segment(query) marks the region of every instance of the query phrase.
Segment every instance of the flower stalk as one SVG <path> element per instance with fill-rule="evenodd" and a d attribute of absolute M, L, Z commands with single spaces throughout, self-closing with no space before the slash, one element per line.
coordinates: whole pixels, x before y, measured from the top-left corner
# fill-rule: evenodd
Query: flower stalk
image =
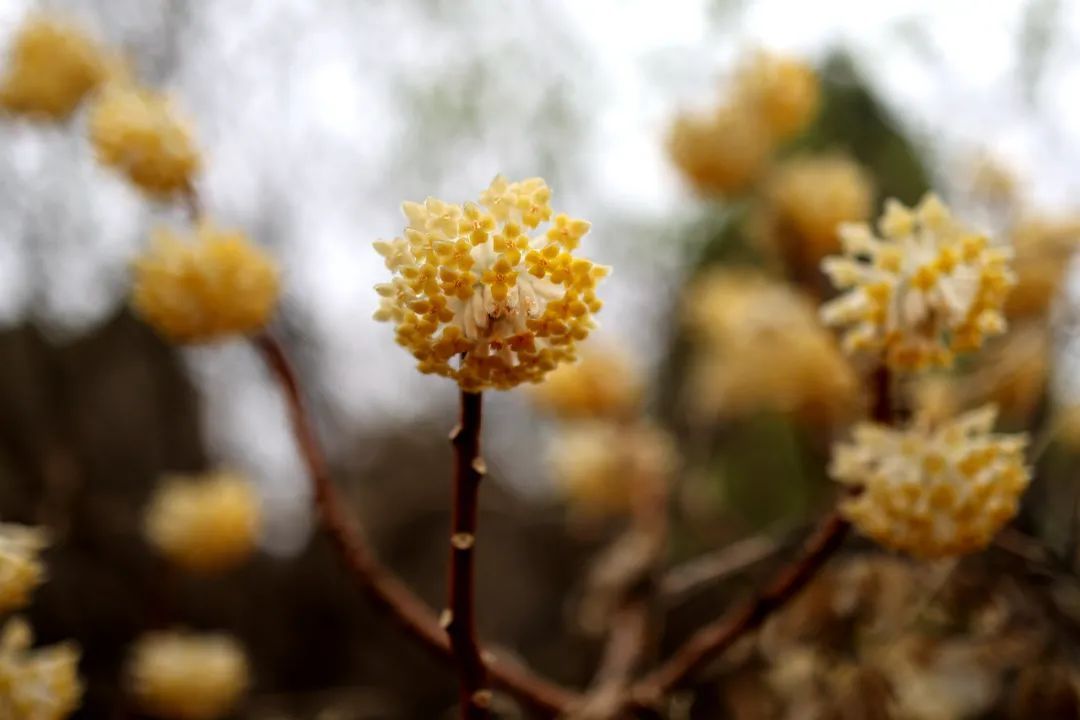
<path fill-rule="evenodd" d="M 475 580 L 475 552 L 480 484 L 486 473 L 486 466 L 480 454 L 480 435 L 482 423 L 482 394 L 462 390 L 460 394 L 460 419 L 450 436 L 454 452 L 452 531 L 450 542 L 449 589 L 448 609 L 444 618 L 459 676 L 459 693 L 460 717 L 464 720 L 479 720 L 489 717 L 491 694 L 487 687 L 487 675 L 481 655 L 476 625 Z"/>

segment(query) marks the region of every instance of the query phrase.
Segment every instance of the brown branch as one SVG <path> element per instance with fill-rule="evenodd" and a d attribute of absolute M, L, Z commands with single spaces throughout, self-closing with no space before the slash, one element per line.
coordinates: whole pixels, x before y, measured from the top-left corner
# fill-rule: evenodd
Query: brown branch
<path fill-rule="evenodd" d="M 482 394 L 460 391 L 460 419 L 450 436 L 454 451 L 452 530 L 450 545 L 448 610 L 445 615 L 446 627 L 459 675 L 459 705 L 461 720 L 482 720 L 490 715 L 491 693 L 486 688 L 486 672 L 481 658 L 476 623 L 475 594 L 475 552 L 480 482 L 486 473 L 486 467 L 480 453 L 480 436 L 482 421 Z"/>
<path fill-rule="evenodd" d="M 260 353 L 284 393 L 294 434 L 313 487 L 316 512 L 321 525 L 346 565 L 377 608 L 388 615 L 408 634 L 443 660 L 452 660 L 449 640 L 430 608 L 377 559 L 359 528 L 346 512 L 346 504 L 330 478 L 328 467 L 303 400 L 298 378 L 279 342 L 267 333 L 252 338 L 253 345 Z M 495 684 L 514 696 L 530 708 L 547 717 L 559 715 L 578 698 L 575 693 L 542 678 L 517 663 L 498 660 L 495 654 L 485 650 L 482 657 Z"/>
<path fill-rule="evenodd" d="M 826 517 L 815 532 L 807 541 L 799 558 L 780 573 L 769 586 L 746 604 L 729 615 L 699 629 L 666 663 L 643 679 L 635 689 L 634 699 L 651 705 L 668 693 L 686 684 L 698 669 L 722 653 L 744 635 L 760 627 L 769 616 L 797 595 L 841 545 L 850 527 L 848 522 L 834 511 Z"/>
<path fill-rule="evenodd" d="M 660 595 L 669 604 L 678 603 L 702 586 L 713 585 L 771 559 L 788 547 L 788 543 L 778 541 L 763 535 L 758 535 L 743 539 L 690 560 L 669 570 L 664 576 L 660 584 Z"/>

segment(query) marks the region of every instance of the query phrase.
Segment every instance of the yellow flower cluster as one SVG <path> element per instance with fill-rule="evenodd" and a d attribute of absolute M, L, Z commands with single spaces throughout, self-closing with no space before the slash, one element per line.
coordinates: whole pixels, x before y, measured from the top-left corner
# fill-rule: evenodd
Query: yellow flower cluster
<path fill-rule="evenodd" d="M 820 93 L 818 80 L 812 68 L 797 60 L 760 52 L 736 74 L 734 92 L 719 107 L 704 115 L 684 114 L 677 117 L 668 138 L 668 151 L 676 166 L 700 192 L 710 195 L 723 195 L 743 190 L 759 177 L 778 143 L 803 130 L 816 114 Z"/>
<path fill-rule="evenodd" d="M 849 326 L 842 340 L 847 351 L 883 351 L 886 364 L 897 370 L 917 370 L 951 364 L 955 352 L 978 349 L 986 337 L 1004 332 L 1003 303 L 1015 280 L 1009 265 L 1011 254 L 1007 249 L 991 247 L 987 238 L 957 223 L 936 196 L 928 195 L 912 210 L 891 199 L 878 225 L 879 237 L 865 224 L 841 225 L 840 233 L 845 255 L 826 257 L 821 266 L 835 286 L 846 293 L 822 306 L 822 319 L 830 325 Z"/>
<path fill-rule="evenodd" d="M 707 195 L 725 195 L 743 190 L 755 180 L 764 168 L 773 148 L 769 137 L 754 115 L 741 107 L 724 107 L 709 116 L 683 115 L 677 117 L 668 137 L 668 151 L 673 161 L 689 182 L 701 193 Z"/>
<path fill-rule="evenodd" d="M 77 673 L 79 651 L 75 645 L 67 643 L 32 650 L 33 636 L 30 626 L 21 618 L 13 618 L 7 622 L 0 634 L 0 718 L 7 720 L 64 720 L 77 709 L 82 695 L 82 686 Z"/>
<path fill-rule="evenodd" d="M 277 304 L 279 293 L 279 272 L 273 260 L 241 233 L 221 230 L 207 223 L 200 223 L 193 240 L 188 241 L 165 229 L 156 231 L 152 247 L 135 262 L 135 279 L 132 300 L 135 309 L 154 329 L 173 342 L 194 343 L 213 341 L 230 335 L 255 333 L 266 325 Z"/>
<path fill-rule="evenodd" d="M 757 116 L 774 139 L 784 140 L 800 132 L 815 118 L 820 102 L 820 85 L 817 75 L 809 65 L 797 59 L 759 51 L 745 64 L 741 67 L 736 79 L 736 96 L 743 103 L 753 108 Z"/>
<path fill-rule="evenodd" d="M 45 580 L 45 571 L 38 554 L 48 545 L 44 532 L 36 528 L 10 524 L 0 524 L 0 613 L 6 613 L 23 607 L 29 602 L 31 593 Z"/>
<path fill-rule="evenodd" d="M 580 421 L 565 426 L 549 447 L 549 461 L 559 486 L 575 508 L 580 509 L 586 515 L 599 516 L 631 513 L 635 503 L 647 498 L 651 501 L 666 484 L 675 464 L 675 450 L 670 438 L 658 428 L 646 422 L 625 425 L 603 421 Z"/>
<path fill-rule="evenodd" d="M 773 241 L 777 243 L 788 265 L 797 268 L 812 267 L 814 274 L 822 258 L 841 249 L 836 227 L 843 223 L 866 221 L 872 213 L 874 196 L 873 181 L 867 171 L 851 158 L 837 154 L 796 157 L 779 165 L 769 179 L 766 192 L 768 220 Z"/>
<path fill-rule="evenodd" d="M 839 351 L 831 335 L 819 324 L 811 302 L 787 286 L 747 271 L 719 270 L 707 274 L 688 291 L 684 306 L 685 319 L 697 345 L 688 386 L 691 411 L 704 417 L 729 419 L 760 410 L 799 414 L 802 419 L 828 424 L 851 415 L 856 406 L 859 384 L 855 371 Z"/>
<path fill-rule="evenodd" d="M 47 18 L 35 18 L 24 25 L 15 37 L 8 69 L 0 83 L 0 107 L 10 112 L 55 120 L 63 119 L 72 114 L 83 99 L 105 79 L 107 63 L 104 56 L 96 44 L 77 29 Z"/>
<path fill-rule="evenodd" d="M 1060 288 L 1071 257 L 1080 245 L 1080 219 L 1044 219 L 1036 218 L 1022 222 L 1012 232 L 1012 243 L 1015 254 L 1014 268 L 1018 279 L 1006 302 L 1006 313 L 1009 318 L 1039 317 L 1045 314 Z"/>
<path fill-rule="evenodd" d="M 1027 434 L 1005 435 L 991 433 L 997 412 L 991 405 L 936 425 L 918 417 L 912 426 L 903 430 L 865 422 L 855 428 L 852 443 L 835 446 L 830 470 L 831 476 L 857 491 L 840 503 L 841 511 L 861 532 L 888 547 L 925 558 L 952 556 L 974 552 L 985 547 L 1018 510 L 1019 497 L 1030 481 L 1030 471 L 1024 464 L 1023 451 L 1027 442 Z"/>
<path fill-rule="evenodd" d="M 575 363 L 562 365 L 548 375 L 542 383 L 536 387 L 533 396 L 538 405 L 561 419 L 568 420 L 594 418 L 619 419 L 633 416 L 639 408 L 642 399 L 643 387 L 641 379 L 632 367 L 628 357 L 612 348 L 592 348 L 582 352 L 580 359 Z"/>
<path fill-rule="evenodd" d="M 194 634 L 182 632 L 156 632 L 145 635 L 136 642 L 129 659 L 128 673 L 131 691 L 140 708 L 149 715 L 167 720 L 215 720 L 229 715 L 249 685 L 248 661 L 242 648 L 233 637 L 222 634 Z"/>
<path fill-rule="evenodd" d="M 243 477 L 227 472 L 219 472 L 197 477 L 175 476 L 163 479 L 145 514 L 145 530 L 149 542 L 171 561 L 188 571 L 199 572 L 219 571 L 234 566 L 248 557 L 254 549 L 260 526 L 260 506 L 254 487 Z"/>
<path fill-rule="evenodd" d="M 90 137 L 100 162 L 123 173 L 137 186 L 150 195 L 162 196 L 189 188 L 200 165 L 200 155 L 194 146 L 187 120 L 179 116 L 169 99 L 150 90 L 133 86 L 126 82 L 115 82 L 106 87 L 93 103 L 90 114 Z"/>
<path fill-rule="evenodd" d="M 395 323 L 397 341 L 415 356 L 420 371 L 455 379 L 464 390 L 507 389 L 527 381 L 536 382 L 561 363 L 574 360 L 576 343 L 585 339 L 594 326 L 593 315 L 603 306 L 595 292 L 597 283 L 610 269 L 572 255 L 591 225 L 561 214 L 552 218 L 549 187 L 539 177 L 511 183 L 499 175 L 481 195 L 479 204 L 455 205 L 431 197 L 423 203 L 406 202 L 402 207 L 409 222 L 402 237 L 374 244 L 394 276 L 391 282 L 375 286 L 382 300 L 374 319 Z M 529 233 L 550 220 L 547 231 L 532 238 Z"/>

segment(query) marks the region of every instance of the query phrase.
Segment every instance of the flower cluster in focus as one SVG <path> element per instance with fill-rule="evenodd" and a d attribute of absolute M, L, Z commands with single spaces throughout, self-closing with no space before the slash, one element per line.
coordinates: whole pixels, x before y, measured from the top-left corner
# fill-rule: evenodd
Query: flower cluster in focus
<path fill-rule="evenodd" d="M 949 366 L 956 352 L 978 349 L 986 337 L 1005 332 L 1003 305 L 1015 278 L 1009 266 L 1010 250 L 992 247 L 987 238 L 958 223 L 936 196 L 928 195 L 912 210 L 891 199 L 878 225 L 878 235 L 865 224 L 842 225 L 840 231 L 844 255 L 827 257 L 821 266 L 834 285 L 845 293 L 822 307 L 822 318 L 827 324 L 846 327 L 843 339 L 845 350 L 882 352 L 887 365 L 898 370 L 919 370 L 934 366 Z"/>
<path fill-rule="evenodd" d="M 0 83 L 0 108 L 14 113 L 60 121 L 71 115 L 86 96 L 106 78 L 108 64 L 100 48 L 78 29 L 48 18 L 38 18 L 25 23 L 15 38 L 8 67 Z"/>
<path fill-rule="evenodd" d="M 77 672 L 79 652 L 73 644 L 65 643 L 32 650 L 33 635 L 29 624 L 20 617 L 9 619 L 0 632 L 0 718 L 7 720 L 61 720 L 72 714 L 78 707 L 83 691 Z"/>
<path fill-rule="evenodd" d="M 219 571 L 233 566 L 247 558 L 254 549 L 260 526 L 260 506 L 254 487 L 243 477 L 227 472 L 220 472 L 196 477 L 168 477 L 161 482 L 145 514 L 145 530 L 149 542 L 171 561 L 188 571 L 203 572 Z"/>
<path fill-rule="evenodd" d="M 131 691 L 141 710 L 153 716 L 167 720 L 216 720 L 229 716 L 248 687 L 250 675 L 247 658 L 241 646 L 231 636 L 222 634 L 198 634 L 183 632 L 154 632 L 141 637 L 133 648 L 128 663 L 128 677 Z"/>
<path fill-rule="evenodd" d="M 166 229 L 156 231 L 153 246 L 135 262 L 135 282 L 132 302 L 137 313 L 161 334 L 174 342 L 193 343 L 213 341 L 230 335 L 254 333 L 265 326 L 276 307 L 279 294 L 279 272 L 273 260 L 242 233 L 221 230 L 206 222 L 200 224 L 191 240 L 185 239 Z"/>
<path fill-rule="evenodd" d="M 1023 464 L 1027 435 L 1004 435 L 991 433 L 997 410 L 988 406 L 937 424 L 917 419 L 911 427 L 898 429 L 867 422 L 855 427 L 852 442 L 835 447 L 830 472 L 835 479 L 853 488 L 853 494 L 841 502 L 841 511 L 863 533 L 885 546 L 926 558 L 967 554 L 984 548 L 1017 511 L 1019 499 L 1030 480 L 1029 469 Z"/>
<path fill-rule="evenodd" d="M 500 176 L 481 194 L 480 203 L 452 204 L 431 198 L 422 203 L 405 202 L 403 209 L 408 221 L 403 237 L 374 244 L 394 276 L 391 282 L 375 287 L 382 300 L 374 318 L 395 323 L 397 341 L 414 355 L 421 371 L 455 379 L 464 390 L 504 389 L 539 380 L 561 363 L 574 359 L 576 343 L 585 339 L 594 326 L 593 315 L 603 306 L 595 293 L 597 283 L 609 269 L 572 254 L 590 228 L 588 222 L 563 215 L 552 216 L 549 187 L 539 177 L 511 183 Z M 530 235 L 550 220 L 545 232 Z"/>

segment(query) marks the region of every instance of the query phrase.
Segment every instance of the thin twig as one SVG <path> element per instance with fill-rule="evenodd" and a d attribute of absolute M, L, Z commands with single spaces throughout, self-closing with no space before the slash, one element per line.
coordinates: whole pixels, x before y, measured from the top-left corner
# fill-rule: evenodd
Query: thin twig
<path fill-rule="evenodd" d="M 391 617 L 408 634 L 443 660 L 453 660 L 449 640 L 430 608 L 377 559 L 359 528 L 346 512 L 346 504 L 330 479 L 329 470 L 302 397 L 298 378 L 280 343 L 269 334 L 262 334 L 251 339 L 283 391 L 287 403 L 294 434 L 313 487 L 315 507 L 321 525 L 345 563 L 377 608 Z M 578 698 L 575 693 L 536 675 L 522 665 L 498 660 L 495 653 L 485 650 L 482 656 L 493 681 L 532 709 L 548 717 L 558 716 Z"/>
<path fill-rule="evenodd" d="M 677 603 L 703 585 L 713 585 L 727 578 L 742 572 L 774 556 L 785 548 L 787 544 L 762 535 L 743 539 L 695 558 L 673 568 L 666 573 L 660 584 L 660 594 L 667 603 Z"/>
<path fill-rule="evenodd" d="M 450 547 L 448 609 L 444 618 L 459 676 L 459 705 L 461 720 L 482 720 L 490 716 L 491 693 L 486 688 L 486 673 L 481 657 L 476 624 L 475 581 L 475 552 L 480 484 L 487 471 L 479 449 L 482 420 L 482 394 L 460 391 L 460 421 L 451 433 L 450 438 L 454 451 L 452 529 Z"/>
<path fill-rule="evenodd" d="M 725 651 L 740 638 L 761 626 L 770 615 L 783 606 L 803 589 L 841 545 L 851 525 L 838 513 L 832 512 L 823 520 L 814 534 L 808 540 L 800 557 L 780 573 L 768 587 L 736 611 L 701 628 L 662 666 L 644 678 L 634 690 L 634 700 L 651 705 L 668 693 L 682 686 L 690 680 L 698 669 Z"/>

